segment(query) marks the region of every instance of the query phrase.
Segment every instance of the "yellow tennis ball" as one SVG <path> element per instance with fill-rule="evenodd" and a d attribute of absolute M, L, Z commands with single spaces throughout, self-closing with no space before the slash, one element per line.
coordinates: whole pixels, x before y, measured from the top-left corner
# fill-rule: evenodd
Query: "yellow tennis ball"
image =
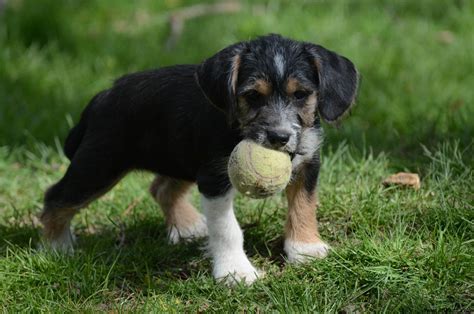
<path fill-rule="evenodd" d="M 253 198 L 263 198 L 281 191 L 287 186 L 291 176 L 292 166 L 290 156 L 286 153 L 266 148 L 249 140 L 243 140 L 235 147 L 230 156 L 228 164 L 228 173 L 232 184 L 237 190 L 243 194 Z"/>

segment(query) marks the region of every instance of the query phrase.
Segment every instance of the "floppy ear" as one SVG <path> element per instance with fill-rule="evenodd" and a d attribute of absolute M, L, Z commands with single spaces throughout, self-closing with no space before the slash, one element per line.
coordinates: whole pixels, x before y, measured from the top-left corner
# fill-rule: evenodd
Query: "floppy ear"
<path fill-rule="evenodd" d="M 348 59 L 318 45 L 310 44 L 306 44 L 306 49 L 310 56 L 317 72 L 317 76 L 319 81 L 319 86 L 318 109 L 320 115 L 327 123 L 334 123 L 341 119 L 351 108 L 355 101 L 359 80 L 359 74 L 353 63 Z"/>
<path fill-rule="evenodd" d="M 225 113 L 230 123 L 233 122 L 236 105 L 236 87 L 241 58 L 240 56 L 247 45 L 244 43 L 237 43 L 222 50 L 199 65 L 195 75 L 197 83 L 205 95 L 212 104 Z"/>

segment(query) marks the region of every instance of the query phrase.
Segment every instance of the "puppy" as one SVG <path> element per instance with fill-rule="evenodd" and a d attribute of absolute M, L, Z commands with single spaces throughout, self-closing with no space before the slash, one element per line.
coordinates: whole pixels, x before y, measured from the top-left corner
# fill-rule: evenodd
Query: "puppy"
<path fill-rule="evenodd" d="M 208 248 L 213 261 L 213 277 L 231 282 L 242 281 L 250 284 L 261 275 L 248 259 L 243 249 L 243 235 L 233 211 L 233 199 L 235 194 L 228 177 L 226 163 L 233 148 L 243 139 L 249 139 L 268 147 L 287 152 L 292 156 L 292 179 L 286 190 L 288 213 L 285 231 L 284 249 L 290 262 L 300 262 L 309 257 L 322 258 L 328 253 L 328 245 L 319 237 L 315 212 L 317 203 L 315 194 L 319 169 L 319 151 L 322 141 L 321 118 L 330 123 L 338 121 L 351 107 L 355 99 L 358 83 L 358 72 L 351 61 L 318 45 L 296 41 L 276 35 L 269 35 L 250 41 L 237 43 L 222 50 L 199 65 L 180 65 L 127 75 L 117 80 L 113 87 L 96 95 L 85 109 L 78 124 L 71 130 L 64 147 L 65 153 L 71 162 L 63 178 L 46 192 L 41 220 L 44 226 L 44 236 L 50 248 L 66 251 L 72 249 L 73 238 L 70 229 L 71 218 L 82 208 L 108 191 L 128 172 L 136 169 L 149 170 L 157 175 L 149 190 L 164 212 L 171 242 L 176 244 L 179 240 L 208 236 Z M 186 200 L 186 195 L 196 182 L 202 198 L 203 216 Z"/>

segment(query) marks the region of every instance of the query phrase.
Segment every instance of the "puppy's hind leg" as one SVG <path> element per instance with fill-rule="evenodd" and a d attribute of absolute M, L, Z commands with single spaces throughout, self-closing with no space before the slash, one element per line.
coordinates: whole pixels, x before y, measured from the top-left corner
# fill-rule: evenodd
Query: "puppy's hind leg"
<path fill-rule="evenodd" d="M 98 149 L 85 149 L 77 151 L 64 177 L 47 191 L 45 195 L 43 212 L 41 214 L 40 219 L 44 227 L 43 231 L 44 233 L 45 247 L 58 251 L 67 252 L 72 252 L 73 236 L 70 230 L 70 223 L 74 215 L 83 207 L 108 191 L 126 172 L 126 168 L 121 166 L 116 162 L 111 162 L 108 154 L 110 150 L 106 151 Z"/>
<path fill-rule="evenodd" d="M 188 193 L 193 184 L 192 182 L 180 180 L 158 175 L 150 186 L 150 192 L 160 206 L 165 216 L 166 222 L 168 229 L 168 238 L 170 243 L 175 244 L 183 240 L 187 241 L 207 236 L 207 229 L 205 217 L 197 211 L 191 203 L 187 200 Z"/>

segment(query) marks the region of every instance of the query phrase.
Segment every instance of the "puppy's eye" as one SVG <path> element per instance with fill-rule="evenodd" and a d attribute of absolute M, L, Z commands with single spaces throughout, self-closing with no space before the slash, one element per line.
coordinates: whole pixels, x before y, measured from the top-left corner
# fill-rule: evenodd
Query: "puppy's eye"
<path fill-rule="evenodd" d="M 307 91 L 301 90 L 297 90 L 299 91 L 295 91 L 293 95 L 294 95 L 294 97 L 298 100 L 302 100 L 308 97 L 311 94 Z"/>

